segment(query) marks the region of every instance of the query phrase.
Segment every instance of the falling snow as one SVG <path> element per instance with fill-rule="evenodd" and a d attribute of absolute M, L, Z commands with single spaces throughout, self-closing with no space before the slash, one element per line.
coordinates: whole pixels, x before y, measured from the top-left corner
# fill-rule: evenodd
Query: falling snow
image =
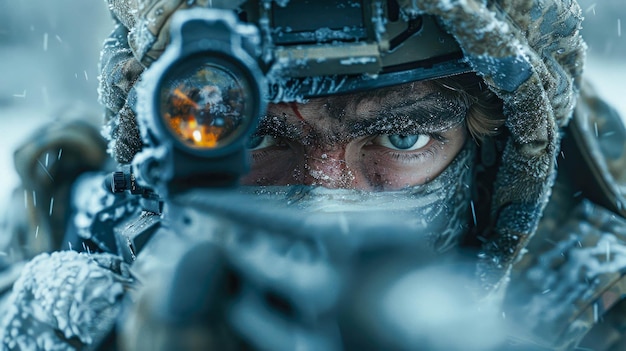
<path fill-rule="evenodd" d="M 14 97 L 21 98 L 26 98 L 26 91 L 25 89 L 22 93 L 18 94 L 13 94 Z"/>
<path fill-rule="evenodd" d="M 38 161 L 38 163 L 44 171 L 49 178 L 50 180 L 54 181 L 53 177 L 52 176 L 49 172 L 47 168 L 44 164 L 40 163 L 42 162 L 38 160 L 37 163 Z"/>

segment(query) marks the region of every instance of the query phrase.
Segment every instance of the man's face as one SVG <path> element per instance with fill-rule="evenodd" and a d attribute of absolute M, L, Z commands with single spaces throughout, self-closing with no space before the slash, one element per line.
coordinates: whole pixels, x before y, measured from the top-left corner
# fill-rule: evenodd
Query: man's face
<path fill-rule="evenodd" d="M 464 145 L 467 136 L 464 121 L 468 109 L 465 103 L 432 82 L 417 82 L 360 93 L 311 99 L 305 103 L 291 103 L 271 104 L 250 144 L 252 158 L 251 171 L 243 180 L 244 185 L 319 185 L 330 188 L 342 188 L 372 190 L 392 190 L 425 183 L 437 176 L 447 167 Z"/>

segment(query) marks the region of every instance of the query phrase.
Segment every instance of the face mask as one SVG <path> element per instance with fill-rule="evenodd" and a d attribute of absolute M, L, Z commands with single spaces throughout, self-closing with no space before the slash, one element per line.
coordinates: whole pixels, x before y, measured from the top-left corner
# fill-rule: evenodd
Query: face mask
<path fill-rule="evenodd" d="M 470 218 L 470 204 L 472 176 L 472 162 L 475 151 L 474 145 L 470 140 L 447 168 L 434 179 L 426 183 L 395 191 L 376 192 L 348 189 L 329 189 L 324 187 L 299 185 L 291 186 L 242 187 L 242 192 L 255 195 L 261 202 L 268 201 L 278 207 L 289 208 L 301 213 L 302 220 L 312 225 L 318 220 L 331 231 L 331 223 L 335 223 L 339 226 L 338 231 L 358 242 L 362 245 L 375 247 L 376 243 L 398 240 L 403 241 L 426 240 L 431 247 L 438 252 L 445 252 L 457 245 L 463 234 L 467 231 Z M 273 219 L 279 220 L 280 214 Z"/>

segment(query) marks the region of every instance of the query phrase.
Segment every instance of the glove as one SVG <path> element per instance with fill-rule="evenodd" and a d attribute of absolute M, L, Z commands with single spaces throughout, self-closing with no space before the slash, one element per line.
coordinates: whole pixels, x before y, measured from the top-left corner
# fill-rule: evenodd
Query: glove
<path fill-rule="evenodd" d="M 126 289 L 131 286 L 133 281 L 127 268 L 117 257 L 106 254 L 85 254 L 72 251 L 63 251 L 50 254 L 40 254 L 25 266 L 8 299 L 1 323 L 3 350 L 85 350 L 94 349 L 112 329 L 121 307 L 120 301 Z"/>

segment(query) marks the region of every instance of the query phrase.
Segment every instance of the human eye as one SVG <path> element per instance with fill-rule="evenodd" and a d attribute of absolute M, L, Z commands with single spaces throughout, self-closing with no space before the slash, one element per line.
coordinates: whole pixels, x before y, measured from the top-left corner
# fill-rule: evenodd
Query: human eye
<path fill-rule="evenodd" d="M 296 161 L 301 153 L 301 150 L 295 142 L 283 136 L 277 135 L 265 134 L 268 132 L 258 131 L 248 139 L 247 145 L 250 164 L 250 169 L 248 174 L 242 178 L 242 184 L 251 185 L 281 185 L 293 183 L 294 179 L 293 176 L 296 165 Z"/>
<path fill-rule="evenodd" d="M 363 145 L 359 150 L 360 154 L 360 166 L 369 181 L 377 187 L 384 189 L 398 189 L 408 186 L 422 184 L 435 177 L 444 170 L 466 142 L 466 133 L 463 125 L 458 127 L 442 131 L 406 130 L 398 130 L 390 133 L 374 135 L 366 138 Z"/>
<path fill-rule="evenodd" d="M 254 135 L 248 139 L 247 148 L 252 151 L 261 150 L 273 146 L 278 145 L 279 143 L 277 138 L 270 135 Z"/>
<path fill-rule="evenodd" d="M 440 133 L 419 133 L 413 134 L 409 133 L 389 134 L 380 134 L 371 139 L 365 145 L 366 149 L 376 152 L 380 155 L 385 155 L 389 160 L 413 163 L 416 162 L 422 162 L 429 158 L 434 159 L 441 150 L 446 148 L 449 139 Z"/>
<path fill-rule="evenodd" d="M 431 142 L 433 138 L 429 135 L 425 134 L 414 134 L 410 135 L 398 134 L 387 134 L 385 135 L 380 135 L 373 140 L 373 144 L 376 144 L 393 150 L 404 151 L 413 151 L 418 150 L 426 146 Z"/>

